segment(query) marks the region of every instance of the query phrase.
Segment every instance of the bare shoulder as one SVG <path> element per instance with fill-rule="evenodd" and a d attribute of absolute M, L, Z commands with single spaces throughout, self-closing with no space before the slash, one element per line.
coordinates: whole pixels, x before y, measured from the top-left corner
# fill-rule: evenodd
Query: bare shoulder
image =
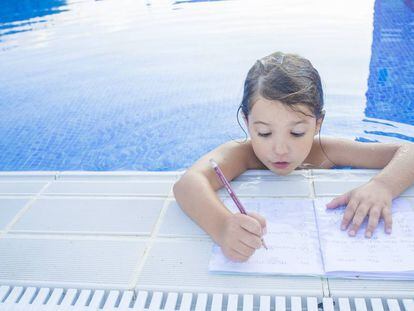
<path fill-rule="evenodd" d="M 321 137 L 315 136 L 311 150 L 305 161 L 306 162 L 314 166 L 322 168 L 330 168 L 335 165 L 342 166 L 350 166 L 364 168 L 382 168 L 386 166 L 397 150 L 402 144 L 396 143 L 372 143 L 358 142 L 350 139 L 330 137 Z"/>
<path fill-rule="evenodd" d="M 214 173 L 211 169 L 209 161 L 211 159 L 215 160 L 223 171 L 228 179 L 232 179 L 238 176 L 247 170 L 252 169 L 264 169 L 264 166 L 257 158 L 252 147 L 250 140 L 244 141 L 229 141 L 219 146 L 206 154 L 197 161 L 188 171 L 198 171 L 209 177 Z M 212 180 L 217 178 L 213 175 Z"/>
<path fill-rule="evenodd" d="M 238 145 L 233 148 L 238 149 L 239 149 L 242 154 L 244 154 L 245 158 L 245 162 L 247 166 L 247 169 L 267 169 L 267 168 L 257 157 L 253 149 L 252 144 L 250 139 L 242 142 L 236 141 L 233 142 Z"/>
<path fill-rule="evenodd" d="M 265 167 L 256 156 L 255 154 L 250 140 L 246 140 L 240 141 L 233 140 L 225 143 L 219 146 L 208 153 L 201 158 L 195 165 L 199 164 L 203 165 L 209 161 L 210 159 L 214 159 L 219 165 L 224 166 L 237 166 L 240 170 L 257 169 L 261 169 Z"/>

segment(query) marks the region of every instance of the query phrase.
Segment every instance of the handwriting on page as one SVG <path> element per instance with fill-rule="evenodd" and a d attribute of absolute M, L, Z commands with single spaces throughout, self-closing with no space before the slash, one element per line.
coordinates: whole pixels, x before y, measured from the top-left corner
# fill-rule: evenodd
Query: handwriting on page
<path fill-rule="evenodd" d="M 263 248 L 256 251 L 254 255 L 245 263 L 238 263 L 232 262 L 225 257 L 217 245 L 213 250 L 213 255 L 210 262 L 210 271 L 217 271 L 251 273 L 282 274 L 306 274 L 319 275 L 323 274 L 323 269 L 320 257 L 318 235 L 314 217 L 313 204 L 311 200 L 295 199 L 267 199 L 243 199 L 242 203 L 248 211 L 260 213 L 267 221 L 267 228 L 268 234 L 264 237 L 268 246 L 268 250 Z M 228 199 L 223 201 L 234 213 L 236 210 L 232 201 Z"/>
<path fill-rule="evenodd" d="M 340 271 L 365 272 L 376 272 L 383 271 L 387 272 L 400 271 L 412 271 L 414 266 L 414 210 L 410 205 L 408 201 L 403 199 L 397 199 L 393 201 L 392 213 L 393 221 L 393 230 L 391 235 L 385 234 L 382 219 L 372 238 L 368 239 L 364 237 L 367 221 L 362 225 L 356 237 L 349 237 L 346 231 L 339 230 L 345 207 L 341 207 L 334 210 L 327 210 L 325 205 L 329 200 L 321 199 L 315 200 L 315 207 L 323 257 L 326 272 Z"/>
<path fill-rule="evenodd" d="M 259 249 L 246 263 L 235 263 L 225 258 L 218 246 L 214 247 L 210 263 L 210 271 L 223 272 L 271 274 L 331 275 L 337 277 L 358 277 L 400 279 L 414 279 L 414 209 L 411 202 L 407 199 L 399 198 L 393 201 L 392 213 L 393 219 L 393 231 L 391 235 L 385 234 L 382 220 L 372 238 L 368 239 L 364 237 L 366 222 L 364 223 L 355 237 L 349 237 L 347 231 L 339 230 L 345 207 L 334 209 L 326 209 L 326 204 L 330 198 L 320 198 L 315 200 L 314 208 L 311 200 L 303 199 L 243 199 L 241 200 L 247 210 L 257 212 L 266 218 L 268 233 L 265 237 L 269 250 Z M 223 202 L 234 212 L 238 211 L 233 202 L 228 199 Z"/>

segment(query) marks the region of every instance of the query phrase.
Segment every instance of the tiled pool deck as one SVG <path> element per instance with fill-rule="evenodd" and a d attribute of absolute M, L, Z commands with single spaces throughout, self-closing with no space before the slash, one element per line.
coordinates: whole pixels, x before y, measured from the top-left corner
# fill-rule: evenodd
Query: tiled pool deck
<path fill-rule="evenodd" d="M 0 176 L 0 285 L 57 288 L 138 290 L 176 292 L 235 293 L 278 295 L 306 295 L 322 297 L 333 296 L 366 296 L 414 298 L 414 281 L 385 281 L 330 279 L 313 277 L 251 276 L 215 275 L 208 273 L 208 265 L 212 244 L 212 240 L 181 211 L 174 199 L 171 187 L 183 172 L 153 173 L 129 172 L 94 173 L 81 172 L 2 172 Z M 239 196 L 260 197 L 295 197 L 308 198 L 336 196 L 369 180 L 377 172 L 373 170 L 310 170 L 296 172 L 284 178 L 265 171 L 249 171 L 232 182 Z M 414 203 L 414 186 L 402 194 Z M 227 195 L 220 190 L 220 196 Z"/>

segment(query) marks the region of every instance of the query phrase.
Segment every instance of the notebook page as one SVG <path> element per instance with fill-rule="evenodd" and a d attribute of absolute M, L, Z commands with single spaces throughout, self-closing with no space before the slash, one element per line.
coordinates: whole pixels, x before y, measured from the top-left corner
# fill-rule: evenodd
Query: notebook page
<path fill-rule="evenodd" d="M 213 246 L 212 256 L 210 261 L 209 270 L 214 272 L 237 273 L 274 274 L 301 275 L 322 275 L 323 273 L 318 235 L 316 226 L 312 200 L 299 199 L 254 198 L 256 199 L 241 199 L 242 203 L 249 212 L 255 211 L 265 217 L 267 221 L 267 229 L 268 233 L 264 236 L 265 241 L 269 249 L 267 250 L 263 248 L 259 249 L 255 253 L 247 262 L 239 263 L 232 262 L 225 257 L 217 245 Z M 223 201 L 226 206 L 233 212 L 238 211 L 232 200 L 229 198 Z"/>
<path fill-rule="evenodd" d="M 325 206 L 332 198 L 315 200 L 315 208 L 319 230 L 323 259 L 327 275 L 346 276 L 366 276 L 377 277 L 384 275 L 395 273 L 399 278 L 403 278 L 410 270 L 413 277 L 414 275 L 414 212 L 413 201 L 403 198 L 399 198 L 393 201 L 392 213 L 393 221 L 393 229 L 391 235 L 384 233 L 384 224 L 382 220 L 374 233 L 372 238 L 367 240 L 364 236 L 367 220 L 363 224 L 355 237 L 349 237 L 347 231 L 340 230 L 340 226 L 345 208 L 346 207 L 340 207 L 334 210 L 327 210 Z"/>

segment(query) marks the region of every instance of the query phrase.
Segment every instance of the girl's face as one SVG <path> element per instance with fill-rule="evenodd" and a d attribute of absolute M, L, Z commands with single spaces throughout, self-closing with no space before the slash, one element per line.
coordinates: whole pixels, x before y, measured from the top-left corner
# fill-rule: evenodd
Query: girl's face
<path fill-rule="evenodd" d="M 293 105 L 296 112 L 288 106 L 278 101 L 272 101 L 261 98 L 259 98 L 253 106 L 246 122 L 251 139 L 253 149 L 256 155 L 261 162 L 272 171 L 279 175 L 287 175 L 300 165 L 301 165 L 308 155 L 312 147 L 314 136 L 318 134 L 322 122 L 322 118 L 317 120 L 315 117 L 307 116 L 313 114 L 306 105 L 300 104 Z M 296 111 L 301 111 L 305 114 Z"/>

